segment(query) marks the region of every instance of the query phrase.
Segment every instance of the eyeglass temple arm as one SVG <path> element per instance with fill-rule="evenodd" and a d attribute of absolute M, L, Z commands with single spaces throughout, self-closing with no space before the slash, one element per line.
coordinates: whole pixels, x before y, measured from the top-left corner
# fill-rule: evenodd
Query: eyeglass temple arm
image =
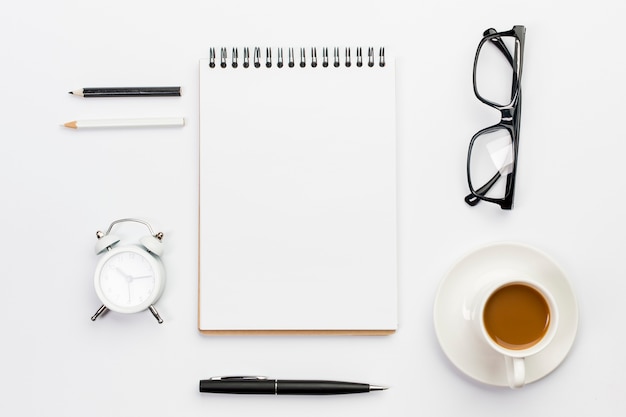
<path fill-rule="evenodd" d="M 489 181 L 477 190 L 476 189 L 476 194 L 484 195 L 488 192 L 501 177 L 501 173 L 498 171 Z M 470 194 L 465 197 L 465 201 L 468 205 L 473 206 L 477 205 L 481 200 L 473 194 Z"/>
<path fill-rule="evenodd" d="M 491 41 L 503 54 L 506 58 L 510 65 L 515 69 L 514 59 L 505 43 L 502 40 L 499 36 L 491 39 Z M 497 33 L 496 29 L 491 28 L 486 30 L 483 34 L 485 36 L 489 36 Z"/>

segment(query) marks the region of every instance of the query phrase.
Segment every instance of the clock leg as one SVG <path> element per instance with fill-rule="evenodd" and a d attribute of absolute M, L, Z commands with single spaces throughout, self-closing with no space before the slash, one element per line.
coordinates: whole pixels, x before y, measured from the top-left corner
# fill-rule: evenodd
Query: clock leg
<path fill-rule="evenodd" d="M 153 305 L 150 305 L 149 308 L 150 311 L 157 320 L 160 325 L 163 321 L 156 309 Z"/>
<path fill-rule="evenodd" d="M 103 304 L 91 318 L 91 321 L 94 321 L 107 310 L 107 307 L 104 305 Z"/>

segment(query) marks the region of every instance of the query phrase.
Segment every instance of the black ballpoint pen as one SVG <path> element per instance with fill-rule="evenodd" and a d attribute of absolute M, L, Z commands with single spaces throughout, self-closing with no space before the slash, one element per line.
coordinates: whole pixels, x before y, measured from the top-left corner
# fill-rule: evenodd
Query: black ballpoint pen
<path fill-rule="evenodd" d="M 265 377 L 238 377 L 215 377 L 200 381 L 199 392 L 216 393 L 239 394 L 260 394 L 283 395 L 330 395 L 360 393 L 384 390 L 388 387 L 377 386 L 361 383 L 321 380 L 291 380 L 269 379 Z"/>

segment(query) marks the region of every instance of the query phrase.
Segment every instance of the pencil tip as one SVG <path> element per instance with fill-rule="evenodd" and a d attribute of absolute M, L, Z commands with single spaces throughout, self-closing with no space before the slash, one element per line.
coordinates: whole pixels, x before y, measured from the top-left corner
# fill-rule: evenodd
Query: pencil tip
<path fill-rule="evenodd" d="M 74 94 L 73 91 L 69 91 L 68 94 Z"/>
<path fill-rule="evenodd" d="M 77 129 L 77 123 L 76 121 L 72 121 L 64 124 L 63 126 L 69 128 Z"/>

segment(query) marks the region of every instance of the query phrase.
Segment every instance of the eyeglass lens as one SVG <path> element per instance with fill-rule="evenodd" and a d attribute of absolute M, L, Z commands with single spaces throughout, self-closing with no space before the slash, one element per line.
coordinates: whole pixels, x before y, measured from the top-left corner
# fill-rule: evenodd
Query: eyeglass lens
<path fill-rule="evenodd" d="M 497 128 L 479 135 L 475 140 L 471 152 L 469 167 L 470 180 L 475 191 L 485 197 L 496 199 L 503 199 L 506 195 L 507 175 L 512 172 L 514 160 L 514 152 L 513 141 L 510 132 L 505 128 Z"/>

